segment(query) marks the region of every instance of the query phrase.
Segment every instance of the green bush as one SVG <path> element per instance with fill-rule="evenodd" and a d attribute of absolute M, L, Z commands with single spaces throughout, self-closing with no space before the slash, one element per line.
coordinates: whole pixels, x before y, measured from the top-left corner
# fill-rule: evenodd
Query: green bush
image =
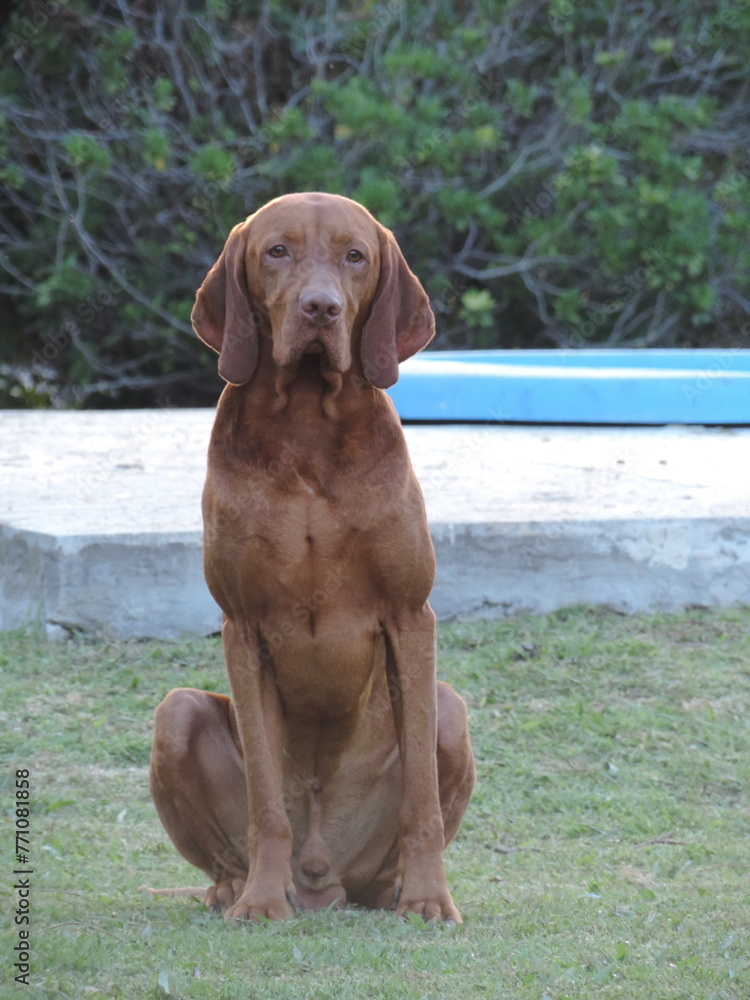
<path fill-rule="evenodd" d="M 122 3 L 115 0 L 40 0 L 12 4 L 3 37 L 0 83 L 1 312 L 5 329 L 0 350 L 0 404 L 9 405 L 135 405 L 209 403 L 218 389 L 214 360 L 193 336 L 188 321 L 195 289 L 215 259 L 231 226 L 270 198 L 293 190 L 325 190 L 354 196 L 396 232 L 438 315 L 437 347 L 750 345 L 750 260 L 750 97 L 746 54 L 750 47 L 750 4 L 745 0 L 681 0 L 668 7 L 605 1 L 595 5 L 565 0 L 484 0 L 468 6 L 457 0 L 301 3 L 278 0 L 226 0 Z"/>

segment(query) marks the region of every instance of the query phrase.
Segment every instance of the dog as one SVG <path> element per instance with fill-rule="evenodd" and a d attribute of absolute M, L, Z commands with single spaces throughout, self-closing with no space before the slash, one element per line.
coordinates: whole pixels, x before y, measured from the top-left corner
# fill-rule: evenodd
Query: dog
<path fill-rule="evenodd" d="M 231 231 L 223 251 L 198 290 L 191 322 L 199 337 L 219 354 L 219 372 L 225 381 L 211 436 L 203 501 L 205 577 L 223 615 L 222 638 L 232 697 L 183 688 L 171 691 L 156 710 L 150 788 L 159 816 L 178 852 L 212 879 L 204 902 L 236 919 L 280 919 L 300 910 L 355 904 L 461 923 L 444 874 L 443 851 L 458 829 L 474 786 L 475 772 L 464 701 L 446 684 L 436 680 L 436 625 L 428 600 L 434 578 L 435 560 L 421 491 L 410 463 L 398 416 L 384 389 L 396 382 L 399 362 L 421 350 L 434 336 L 434 319 L 426 293 L 405 260 L 392 234 L 358 203 L 337 195 L 304 192 L 274 199 Z"/>

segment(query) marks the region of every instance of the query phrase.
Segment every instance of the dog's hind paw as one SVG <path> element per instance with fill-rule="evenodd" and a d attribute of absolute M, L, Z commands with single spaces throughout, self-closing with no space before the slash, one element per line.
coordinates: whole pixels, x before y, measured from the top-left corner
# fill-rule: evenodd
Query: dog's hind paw
<path fill-rule="evenodd" d="M 206 890 L 203 898 L 205 906 L 212 912 L 218 912 L 226 910 L 233 906 L 240 897 L 244 889 L 246 880 L 241 878 L 226 880 L 211 886 Z"/>

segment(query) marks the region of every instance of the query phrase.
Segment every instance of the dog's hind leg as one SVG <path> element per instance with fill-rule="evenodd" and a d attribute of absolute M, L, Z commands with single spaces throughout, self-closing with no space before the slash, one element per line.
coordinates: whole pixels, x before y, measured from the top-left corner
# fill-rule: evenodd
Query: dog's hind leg
<path fill-rule="evenodd" d="M 449 844 L 457 833 L 474 787 L 476 776 L 475 764 L 468 730 L 466 706 L 464 700 L 446 683 L 439 681 L 437 685 L 438 719 L 437 758 L 440 803 L 443 821 L 445 845 Z"/>
<path fill-rule="evenodd" d="M 214 884 L 205 891 L 204 900 L 210 908 L 225 909 L 232 905 L 242 892 L 248 872 L 247 805 L 244 769 L 231 702 L 226 696 L 181 687 L 171 691 L 157 708 L 150 773 L 150 790 L 159 816 L 171 840 L 181 855 L 211 878 Z M 194 894 L 173 890 L 159 890 L 159 894 Z"/>

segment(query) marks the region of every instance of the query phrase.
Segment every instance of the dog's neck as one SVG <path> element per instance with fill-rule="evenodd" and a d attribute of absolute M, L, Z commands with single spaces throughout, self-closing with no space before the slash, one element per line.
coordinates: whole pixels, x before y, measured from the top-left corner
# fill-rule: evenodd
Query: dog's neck
<path fill-rule="evenodd" d="M 247 392 L 262 399 L 270 412 L 278 415 L 288 410 L 295 396 L 318 401 L 321 417 L 334 422 L 346 418 L 352 407 L 361 408 L 368 398 L 379 391 L 365 377 L 358 356 L 359 350 L 353 351 L 351 368 L 343 373 L 330 370 L 324 353 L 303 354 L 297 361 L 285 366 L 278 365 L 273 359 L 271 339 L 269 335 L 260 339 L 258 366 L 252 378 L 246 385 Z"/>
<path fill-rule="evenodd" d="M 286 367 L 275 367 L 274 390 L 274 398 L 271 408 L 274 413 L 283 412 L 288 407 L 291 393 L 297 388 L 302 391 L 319 394 L 321 411 L 324 417 L 334 420 L 339 416 L 337 401 L 344 384 L 344 374 L 327 370 L 323 359 L 319 356 L 303 356 L 299 361 Z"/>

